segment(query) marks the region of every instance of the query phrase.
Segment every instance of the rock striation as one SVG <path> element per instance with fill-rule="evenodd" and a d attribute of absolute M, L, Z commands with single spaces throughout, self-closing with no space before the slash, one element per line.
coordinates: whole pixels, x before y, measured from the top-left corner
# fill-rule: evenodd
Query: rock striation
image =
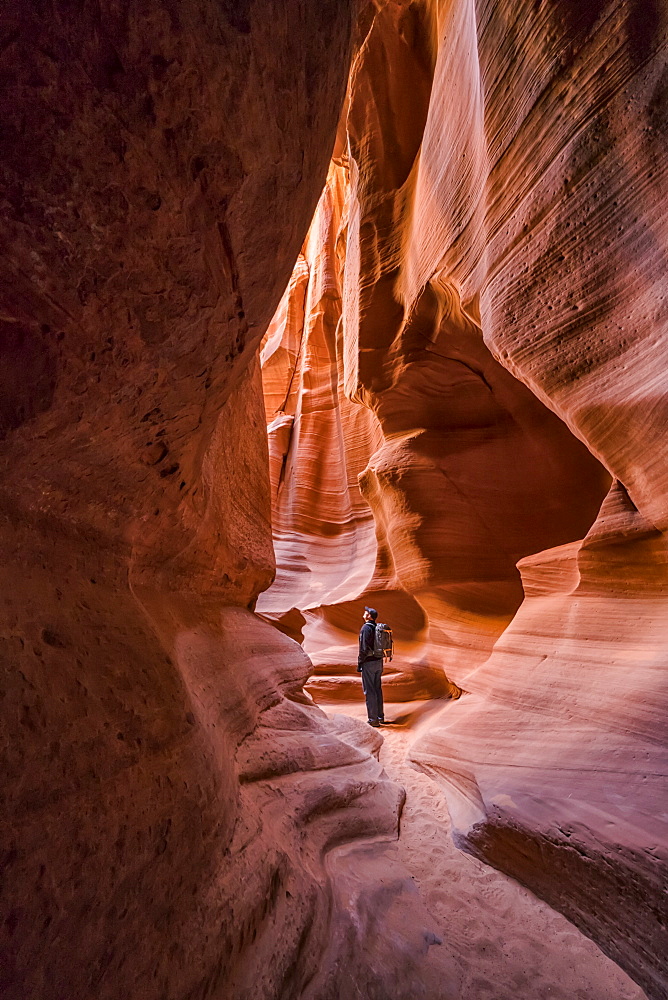
<path fill-rule="evenodd" d="M 383 393 L 394 419 L 392 391 L 405 371 L 401 349 L 413 327 L 420 350 L 438 348 L 444 313 L 451 344 L 482 368 L 471 334 L 478 321 L 485 349 L 569 427 L 616 480 L 597 518 L 596 509 L 608 484 L 590 461 L 530 408 L 525 411 L 540 461 L 516 437 L 501 464 L 513 475 L 523 464 L 536 483 L 523 496 L 504 487 L 503 536 L 510 562 L 520 558 L 512 533 L 527 549 L 520 563 L 527 599 L 486 662 L 476 668 L 449 655 L 451 678 L 471 692 L 413 750 L 413 757 L 446 782 L 461 832 L 460 843 L 517 877 L 580 925 L 654 997 L 665 997 L 665 904 L 659 887 L 665 874 L 667 836 L 660 814 L 666 767 L 663 726 L 667 692 L 662 662 L 665 637 L 665 465 L 662 445 L 666 340 L 661 306 L 666 232 L 656 208 L 665 196 L 664 130 L 666 21 L 658 6 L 602 3 L 584 10 L 571 4 L 457 4 L 429 6 L 416 22 L 414 9 L 391 4 L 377 19 L 354 66 L 348 123 L 356 179 L 344 303 L 348 392 L 383 416 Z M 443 574 L 450 553 L 434 545 L 435 506 L 403 484 L 404 508 L 418 515 L 405 556 L 409 585 L 452 646 L 442 613 Z M 420 40 L 427 68 L 421 130 L 402 108 L 396 73 L 381 73 L 391 47 L 405 51 L 407 37 Z M 464 465 L 466 437 L 474 439 L 476 413 L 468 413 L 433 452 Z M 387 360 L 384 381 L 371 371 L 374 348 Z M 454 398 L 472 409 L 476 388 L 470 381 Z M 377 464 L 389 477 L 402 467 L 399 454 Z M 371 481 L 370 492 L 381 505 L 393 490 Z M 544 502 L 549 493 L 567 514 L 554 516 Z M 404 532 L 391 548 L 399 572 Z M 522 390 L 505 406 L 512 416 L 525 397 Z M 504 448 L 487 428 L 483 448 Z M 399 174 L 391 150 L 406 152 Z M 412 16 L 413 34 L 396 28 Z M 531 527 L 538 509 L 544 535 Z"/>
<path fill-rule="evenodd" d="M 261 596 L 257 610 L 264 614 L 284 613 L 295 607 L 305 609 L 342 602 L 365 591 L 374 577 L 377 558 L 377 542 L 373 516 L 359 491 L 358 478 L 382 438 L 373 414 L 347 401 L 342 390 L 341 317 L 341 282 L 344 253 L 348 183 L 346 164 L 333 161 L 310 229 L 281 302 L 265 336 L 261 355 L 263 390 L 267 414 L 271 483 L 273 543 L 280 571 L 273 586 Z"/>
<path fill-rule="evenodd" d="M 542 552 L 520 562 L 526 597 L 515 618 L 470 682 L 471 691 L 442 724 L 425 735 L 411 751 L 414 760 L 446 788 L 459 846 L 519 879 L 575 922 L 642 985 L 648 996 L 665 997 L 663 954 L 665 943 L 664 885 L 666 858 L 665 822 L 662 813 L 668 752 L 661 738 L 664 684 L 662 665 L 666 641 L 666 552 L 663 538 L 634 509 L 625 490 L 616 482 L 585 540 Z"/>
<path fill-rule="evenodd" d="M 664 882 L 668 843 L 665 825 L 665 620 L 665 275 L 666 229 L 661 208 L 666 196 L 666 16 L 660 5 L 629 2 L 568 3 L 390 2 L 379 6 L 353 60 L 343 120 L 348 149 L 340 344 L 343 395 L 374 415 L 381 432 L 359 481 L 373 515 L 389 573 L 373 586 L 405 589 L 424 611 L 424 658 L 467 692 L 411 749 L 412 759 L 444 784 L 461 846 L 513 875 L 577 923 L 655 999 L 667 997 Z M 317 671 L 337 666 L 337 639 L 315 654 Z M 316 676 L 311 690 L 332 690 Z M 300 597 L 292 606 L 314 608 Z"/>
<path fill-rule="evenodd" d="M 355 36 L 357 8 L 352 2 L 138 2 L 76 6 L 57 1 L 7 6 L 0 16 L 2 81 L 0 319 L 0 537 L 3 604 L 0 616 L 2 816 L 0 838 L 3 880 L 0 991 L 9 1000 L 53 1000 L 345 996 L 353 973 L 363 989 L 382 965 L 408 998 L 427 951 L 421 931 L 427 918 L 412 890 L 410 929 L 387 946 L 370 932 L 368 961 L 357 953 L 376 884 L 347 875 L 358 839 L 395 837 L 402 790 L 385 778 L 366 729 L 328 721 L 300 690 L 311 666 L 299 646 L 251 613 L 256 597 L 274 576 L 265 420 L 256 354 L 291 272 L 325 180 Z M 406 880 L 396 868 L 393 908 L 398 909 Z M 349 860 L 334 857 L 343 844 Z"/>
<path fill-rule="evenodd" d="M 444 787 L 458 845 L 516 878 L 578 924 L 656 1000 L 666 1000 L 666 639 L 665 281 L 668 105 L 666 12 L 655 0 L 373 0 L 260 0 L 69 4 L 8 6 L 1 14 L 0 433 L 2 875 L 0 990 L 10 1000 L 294 998 L 457 996 L 456 983 L 429 952 L 436 939 L 406 871 L 388 856 L 404 796 L 378 764 L 379 736 L 351 719 L 325 717 L 302 688 L 342 698 L 359 684 L 344 659 L 365 602 L 386 603 L 399 627 L 399 671 L 387 679 L 397 698 L 458 693 L 411 748 L 411 759 Z"/>

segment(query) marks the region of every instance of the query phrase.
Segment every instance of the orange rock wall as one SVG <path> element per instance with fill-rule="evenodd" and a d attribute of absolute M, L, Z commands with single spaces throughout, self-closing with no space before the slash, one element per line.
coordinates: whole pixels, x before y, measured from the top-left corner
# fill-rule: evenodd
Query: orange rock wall
<path fill-rule="evenodd" d="M 654 2 L 430 0 L 363 5 L 338 0 L 100 4 L 81 8 L 51 0 L 8 7 L 0 16 L 2 78 L 0 320 L 1 739 L 3 906 L 0 988 L 8 998 L 339 997 L 379 989 L 379 967 L 399 1000 L 424 981 L 427 917 L 396 873 L 382 936 L 371 918 L 380 904 L 359 870 L 389 871 L 379 841 L 394 834 L 403 796 L 377 764 L 378 740 L 367 728 L 324 718 L 301 693 L 312 666 L 297 646 L 251 612 L 275 572 L 269 525 L 273 506 L 282 574 L 270 591 L 274 614 L 341 601 L 346 613 L 321 612 L 332 629 L 358 615 L 360 593 L 401 583 L 424 609 L 408 629 L 468 692 L 412 751 L 448 792 L 461 845 L 520 879 L 578 923 L 656 998 L 665 998 L 665 835 L 659 791 L 665 771 L 665 352 L 663 293 L 666 103 L 664 10 Z M 302 259 L 263 349 L 273 388 L 270 483 L 256 354 L 302 246 Z M 346 207 L 337 170 L 304 242 L 327 173 L 353 47 L 356 51 L 336 153 L 349 172 Z"/>
<path fill-rule="evenodd" d="M 434 244 L 444 249 L 451 238 L 440 199 L 452 199 L 451 213 L 478 210 L 472 194 L 464 195 L 473 182 L 467 167 L 460 178 L 459 162 L 484 143 L 483 128 L 475 130 L 480 85 L 467 78 L 478 71 L 465 54 L 472 13 L 465 5 L 388 5 L 377 17 L 355 61 L 351 77 L 347 121 L 352 161 L 349 236 L 344 291 L 345 391 L 376 412 L 386 437 L 362 478 L 362 489 L 385 527 L 400 585 L 418 598 L 430 617 L 434 659 L 439 657 L 450 678 L 464 687 L 469 671 L 484 659 L 522 601 L 522 591 L 516 562 L 526 554 L 582 536 L 591 523 L 611 480 L 567 428 L 493 358 L 481 335 L 477 287 L 464 297 L 457 273 L 426 250 Z M 457 85 L 471 92 L 458 100 L 443 97 L 447 71 L 457 74 Z M 447 145 L 458 167 L 443 168 L 442 148 Z M 482 174 L 476 191 L 479 202 L 484 191 Z"/>
<path fill-rule="evenodd" d="M 665 521 L 665 249 L 666 15 L 660 5 L 599 0 L 596 4 L 424 0 L 381 4 L 352 65 L 345 116 L 350 161 L 342 293 L 343 387 L 348 398 L 373 412 L 384 434 L 359 482 L 390 552 L 393 580 L 418 600 L 428 620 L 428 660 L 469 691 L 413 749 L 413 758 L 446 786 L 463 846 L 518 878 L 572 918 L 656 998 L 668 996 L 663 962 L 666 916 L 660 889 L 668 850 L 660 786 L 665 777 Z M 323 667 L 340 664 L 340 636 L 321 655 Z"/>
<path fill-rule="evenodd" d="M 348 401 L 342 391 L 341 318 L 341 273 L 345 252 L 345 238 L 348 184 L 346 163 L 332 162 L 327 182 L 293 274 L 265 338 L 261 355 L 263 388 L 267 414 L 271 477 L 273 538 L 279 572 L 273 586 L 261 596 L 257 610 L 268 614 L 325 605 L 352 598 L 367 588 L 374 575 L 377 558 L 377 543 L 373 517 L 359 490 L 358 477 L 382 437 L 374 415 Z"/>
<path fill-rule="evenodd" d="M 380 963 L 408 998 L 425 950 L 418 903 L 407 933 L 359 954 L 356 912 L 369 906 L 353 852 L 341 866 L 331 855 L 334 847 L 364 837 L 394 836 L 403 793 L 384 778 L 365 728 L 330 723 L 301 693 L 310 665 L 302 650 L 248 610 L 274 576 L 265 423 L 255 354 L 294 265 L 326 177 L 353 43 L 356 7 L 346 2 L 151 2 L 74 6 L 58 1 L 7 6 L 0 17 L 2 79 L 0 411 L 1 685 L 2 738 L 0 993 L 9 1000 L 208 998 L 347 995 L 354 981 L 366 990 Z"/>
<path fill-rule="evenodd" d="M 400 652 L 396 666 L 386 667 L 385 688 L 398 700 L 446 693 L 452 689 L 422 635 L 425 623 L 423 612 L 398 584 L 388 537 L 397 532 L 392 512 L 373 511 L 359 489 L 367 463 L 384 442 L 382 427 L 372 410 L 346 398 L 343 383 L 345 341 L 342 335 L 341 313 L 350 184 L 346 156 L 332 160 L 328 179 L 293 274 L 263 342 L 261 356 L 263 391 L 267 415 L 272 499 L 272 530 L 278 570 L 274 584 L 258 599 L 257 611 L 303 645 L 311 658 L 315 675 L 307 688 L 318 699 L 362 698 L 361 680 L 356 671 L 356 643 L 365 602 L 380 606 L 391 621 Z M 330 628 L 331 614 L 337 619 L 338 627 Z"/>
<path fill-rule="evenodd" d="M 517 877 L 569 915 L 655 997 L 665 997 L 665 903 L 660 892 L 668 847 L 660 787 L 665 778 L 665 579 L 665 324 L 663 311 L 666 229 L 660 207 L 665 201 L 666 16 L 657 4 L 486 3 L 457 0 L 429 5 L 388 4 L 374 23 L 352 69 L 348 118 L 352 187 L 344 302 L 347 393 L 375 410 L 391 440 L 369 463 L 367 495 L 397 534 L 388 533 L 398 577 L 423 604 L 449 652 L 445 667 L 469 692 L 413 750 L 413 756 L 448 787 L 463 845 Z M 546 594 L 528 597 L 484 664 L 452 654 L 452 645 L 472 647 L 478 634 L 496 637 L 483 623 L 497 609 L 522 548 L 520 570 L 529 583 L 538 574 Z M 596 511 L 610 482 L 536 400 L 558 415 L 617 480 L 594 525 Z M 414 411 L 418 366 L 423 365 L 428 404 Z M 490 573 L 490 530 L 502 542 L 497 562 L 509 569 Z M 526 385 L 513 391 L 500 365 Z M 437 390 L 431 371 L 444 371 Z"/>

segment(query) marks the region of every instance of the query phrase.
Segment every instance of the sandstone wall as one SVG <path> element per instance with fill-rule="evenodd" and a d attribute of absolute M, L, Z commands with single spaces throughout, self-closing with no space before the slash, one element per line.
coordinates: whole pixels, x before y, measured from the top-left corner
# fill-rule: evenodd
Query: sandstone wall
<path fill-rule="evenodd" d="M 3 91 L 0 420 L 2 587 L 2 992 L 7 998 L 331 997 L 377 989 L 382 968 L 397 1000 L 428 988 L 426 917 L 398 872 L 378 896 L 358 871 L 389 871 L 380 846 L 356 849 L 351 841 L 393 837 L 402 796 L 377 766 L 375 734 L 322 716 L 301 691 L 312 665 L 295 644 L 251 613 L 273 576 L 272 504 L 281 574 L 266 596 L 268 615 L 309 607 L 331 630 L 349 633 L 367 595 L 407 590 L 407 641 L 468 691 L 413 750 L 413 758 L 447 788 L 460 845 L 513 875 L 572 918 L 656 998 L 665 998 L 665 830 L 660 803 L 665 770 L 665 325 L 663 299 L 666 101 L 666 12 L 655 2 L 408 0 L 357 6 L 351 2 L 205 1 L 86 6 L 54 1 L 5 9 L 0 18 Z M 302 246 L 302 256 L 264 346 L 272 400 L 269 479 L 257 352 Z M 353 47 L 355 54 L 330 182 L 303 244 L 328 168 Z M 382 904 L 391 933 L 379 935 L 372 913 Z"/>
<path fill-rule="evenodd" d="M 363 481 L 371 503 L 394 528 L 388 533 L 398 577 L 427 610 L 450 677 L 470 691 L 413 750 L 413 758 L 446 783 L 461 832 L 460 843 L 512 874 L 568 914 L 655 997 L 665 997 L 665 903 L 659 888 L 665 873 L 667 830 L 659 817 L 665 773 L 665 526 L 665 221 L 666 16 L 661 4 L 488 3 L 456 0 L 431 4 L 389 4 L 377 18 L 352 68 L 348 116 L 352 186 L 344 302 L 347 393 L 376 412 L 390 440 L 372 459 Z M 522 598 L 514 566 L 518 560 L 528 596 L 486 662 L 481 662 Z M 591 458 L 598 458 L 616 481 L 597 519 L 596 514 L 610 481 Z M 589 453 L 554 418 L 560 417 Z"/>
<path fill-rule="evenodd" d="M 272 532 L 277 564 L 276 580 L 258 599 L 257 611 L 303 645 L 314 665 L 308 689 L 315 697 L 333 700 L 362 697 L 361 680 L 357 672 L 357 638 L 365 603 L 381 607 L 394 628 L 399 653 L 396 666 L 386 669 L 385 688 L 400 700 L 447 693 L 451 688 L 440 667 L 430 664 L 424 634 L 425 616 L 397 581 L 387 534 L 393 529 L 392 516 L 386 525 L 379 511 L 373 512 L 360 489 L 359 478 L 385 438 L 374 412 L 346 398 L 343 385 L 344 357 L 341 316 L 350 186 L 347 155 L 334 158 L 314 218 L 285 292 L 264 339 L 261 353 L 262 381 L 268 430 L 272 507 Z"/>
<path fill-rule="evenodd" d="M 666 15 L 661 4 L 601 0 L 585 7 L 565 0 L 515 4 L 466 0 L 391 2 L 379 6 L 353 61 L 344 118 L 349 153 L 345 245 L 339 247 L 343 318 L 340 345 L 345 396 L 373 413 L 383 434 L 359 480 L 392 571 L 392 583 L 417 599 L 426 619 L 418 655 L 468 692 L 412 750 L 413 759 L 445 784 L 462 846 L 517 877 L 575 921 L 655 997 L 665 997 L 665 902 L 661 895 L 668 841 L 660 814 L 665 773 L 665 496 L 665 255 Z M 317 667 L 309 688 L 325 697 L 354 688 L 345 659 L 366 590 L 354 599 L 321 611 L 303 627 Z M 295 480 L 316 482 L 304 463 L 306 432 L 292 454 Z M 348 557 L 337 541 L 332 554 L 351 581 Z M 309 606 L 296 581 L 290 601 L 298 609 Z M 278 559 L 278 593 L 287 562 Z M 293 518 L 294 539 L 306 530 Z"/>
<path fill-rule="evenodd" d="M 357 6 L 346 2 L 155 2 L 85 5 L 57 1 L 7 6 L 0 17 L 2 80 L 2 180 L 0 461 L 2 796 L 0 851 L 3 873 L 0 992 L 9 999 L 163 998 L 337 996 L 348 988 L 364 885 L 350 886 L 345 908 L 346 864 L 331 857 L 334 848 L 357 838 L 394 836 L 402 792 L 383 777 L 367 733 L 343 732 L 309 704 L 300 689 L 311 667 L 301 650 L 249 611 L 274 574 L 264 413 L 254 356 L 288 279 L 326 178 L 353 42 Z M 410 931 L 389 955 L 369 941 L 369 962 L 384 963 L 405 997 L 426 950 L 416 909 Z M 360 983 L 376 978 L 359 956 Z"/>
<path fill-rule="evenodd" d="M 273 586 L 262 595 L 258 608 L 262 613 L 283 612 L 297 606 L 302 609 L 331 604 L 354 597 L 367 588 L 374 577 L 377 558 L 377 542 L 373 516 L 359 491 L 358 478 L 382 438 L 373 414 L 349 402 L 342 393 L 341 316 L 341 272 L 345 256 L 348 181 L 346 161 L 331 163 L 328 179 L 305 242 L 282 301 L 267 331 L 261 355 L 263 388 L 267 414 L 271 477 L 273 542 L 280 571 Z"/>

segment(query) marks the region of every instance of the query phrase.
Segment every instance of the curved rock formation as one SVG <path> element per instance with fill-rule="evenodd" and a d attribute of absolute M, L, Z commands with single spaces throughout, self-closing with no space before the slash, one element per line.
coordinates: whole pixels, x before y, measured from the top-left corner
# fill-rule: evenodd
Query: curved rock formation
<path fill-rule="evenodd" d="M 367 494 L 386 525 L 398 578 L 423 604 L 447 653 L 448 674 L 470 692 L 413 751 L 413 757 L 446 781 L 465 845 L 511 873 L 569 915 L 655 997 L 665 997 L 665 904 L 660 891 L 668 838 L 656 811 L 665 770 L 665 674 L 660 670 L 665 601 L 664 377 L 663 269 L 667 232 L 658 208 L 665 196 L 666 17 L 658 5 L 602 3 L 584 8 L 568 3 L 477 4 L 463 0 L 441 5 L 388 5 L 375 21 L 352 70 L 348 120 L 352 186 L 344 302 L 347 392 L 375 410 L 390 438 L 365 474 Z M 538 401 L 556 413 L 618 481 L 590 532 L 607 478 Z M 530 592 L 485 665 L 474 670 L 522 597 L 512 565 L 519 562 Z M 531 597 L 534 579 L 558 594 Z M 404 94 L 415 85 L 418 100 L 409 115 Z M 425 405 L 415 404 L 422 365 Z M 532 391 L 511 382 L 498 361 Z M 429 85 L 421 83 L 418 66 L 429 68 Z M 477 644 L 476 659 L 460 655 Z"/>
<path fill-rule="evenodd" d="M 273 541 L 280 572 L 272 588 L 262 595 L 257 609 L 264 614 L 285 612 L 295 606 L 305 609 L 347 600 L 366 589 L 374 575 L 377 548 L 373 517 L 359 491 L 358 477 L 381 438 L 373 415 L 347 401 L 341 391 L 342 363 L 340 344 L 341 293 L 339 252 L 344 235 L 347 198 L 347 167 L 334 161 L 306 240 L 281 303 L 267 332 L 261 357 L 264 396 L 267 413 L 271 476 Z"/>
<path fill-rule="evenodd" d="M 413 749 L 413 757 L 446 784 L 463 845 L 517 877 L 573 919 L 658 999 L 668 996 L 663 955 L 666 919 L 662 893 L 668 838 L 657 811 L 665 775 L 665 674 L 660 668 L 665 640 L 665 327 L 664 292 L 666 164 L 666 16 L 659 4 L 602 1 L 587 7 L 569 2 L 390 2 L 378 9 L 352 65 L 345 116 L 349 155 L 341 345 L 345 394 L 374 413 L 384 436 L 359 480 L 389 554 L 392 581 L 418 600 L 428 620 L 428 659 L 468 692 Z M 334 638 L 317 669 L 337 666 Z M 312 690 L 332 688 L 315 677 Z"/>
<path fill-rule="evenodd" d="M 272 528 L 278 571 L 274 584 L 260 596 L 256 610 L 302 644 L 312 658 L 314 673 L 307 690 L 319 699 L 333 701 L 361 698 L 361 680 L 356 671 L 357 638 L 365 602 L 379 605 L 392 623 L 398 643 L 399 665 L 386 667 L 385 689 L 394 700 L 444 696 L 454 690 L 438 665 L 431 664 L 426 653 L 423 612 L 397 584 L 386 535 L 396 527 L 374 515 L 360 492 L 359 480 L 371 457 L 384 441 L 381 426 L 373 412 L 348 400 L 343 391 L 344 344 L 341 335 L 341 279 L 344 266 L 349 183 L 346 157 L 332 162 L 328 178 L 307 237 L 282 300 L 268 330 L 261 355 L 263 388 L 267 414 L 272 498 Z M 308 614 L 308 626 L 299 611 L 312 612 L 320 608 L 319 614 Z M 401 626 L 415 618 L 412 628 Z"/>
<path fill-rule="evenodd" d="M 411 756 L 446 788 L 459 845 L 522 881 L 575 922 L 641 983 L 648 996 L 665 997 L 665 896 L 666 836 L 663 809 L 668 751 L 659 736 L 664 730 L 665 678 L 662 666 L 668 637 L 665 609 L 667 582 L 665 540 L 633 508 L 624 489 L 616 483 L 587 539 L 526 558 L 519 564 L 527 598 L 485 664 L 474 674 L 472 689 L 441 726 L 424 736 Z"/>
<path fill-rule="evenodd" d="M 2 589 L 2 919 L 0 991 L 9 999 L 161 998 L 339 996 L 348 989 L 359 940 L 351 924 L 367 910 L 374 885 L 350 880 L 334 849 L 357 838 L 395 836 L 401 794 L 369 753 L 369 734 L 328 722 L 300 691 L 311 665 L 298 647 L 248 611 L 274 574 L 265 430 L 255 353 L 285 286 L 324 182 L 345 86 L 356 16 L 353 2 L 211 2 L 74 5 L 55 2 L 7 6 L 0 17 L 2 77 L 2 299 L 0 420 Z M 407 998 L 426 952 L 416 901 L 410 930 L 390 947 L 369 939 L 369 962 L 358 954 L 353 967 L 363 987 L 383 964 Z"/>
<path fill-rule="evenodd" d="M 658 1000 L 668 997 L 665 966 L 665 738 L 666 554 L 665 369 L 666 13 L 655 0 L 518 0 L 318 0 L 203 0 L 81 5 L 50 1 L 8 7 L 0 14 L 2 227 L 0 361 L 2 769 L 0 988 L 9 1000 L 328 998 L 389 992 L 394 1000 L 457 995 L 446 961 L 432 958 L 429 916 L 383 843 L 395 835 L 403 792 L 381 772 L 377 734 L 351 720 L 327 719 L 302 691 L 313 666 L 298 645 L 252 613 L 255 603 L 282 628 L 323 648 L 313 689 L 331 679 L 370 595 L 406 615 L 404 695 L 456 682 L 468 693 L 442 712 L 411 754 L 447 791 L 459 844 L 517 878 L 570 917 Z M 257 354 L 264 334 L 264 386 L 271 424 L 268 455 Z M 273 580 L 272 515 L 280 574 Z"/>
<path fill-rule="evenodd" d="M 446 64 L 464 77 L 476 71 L 458 50 L 467 43 L 466 4 L 455 4 L 447 15 L 433 8 L 390 4 L 377 17 L 356 60 L 351 79 L 347 122 L 353 161 L 348 251 L 345 274 L 344 325 L 347 393 L 376 412 L 386 439 L 362 478 L 363 490 L 386 531 L 399 584 L 419 600 L 428 613 L 434 650 L 452 680 L 465 686 L 468 672 L 485 658 L 523 599 L 516 561 L 534 551 L 581 537 L 591 524 L 611 480 L 594 459 L 545 406 L 495 360 L 482 340 L 476 296 L 463 300 L 455 274 L 436 257 L 418 282 L 415 269 L 424 267 L 424 239 L 444 224 L 439 198 L 455 195 L 460 173 L 441 169 L 441 145 L 452 141 L 456 126 L 439 107 Z M 419 113 L 410 114 L 403 103 L 419 68 L 431 76 L 417 90 Z M 457 163 L 466 154 L 467 131 L 462 129 L 464 140 L 451 146 Z M 447 102 L 453 116 L 470 113 L 457 102 Z M 470 144 L 479 143 L 472 111 Z M 465 211 L 457 199 L 452 210 Z M 439 246 L 448 246 L 442 231 Z M 454 40 L 437 46 L 441 37 Z"/>

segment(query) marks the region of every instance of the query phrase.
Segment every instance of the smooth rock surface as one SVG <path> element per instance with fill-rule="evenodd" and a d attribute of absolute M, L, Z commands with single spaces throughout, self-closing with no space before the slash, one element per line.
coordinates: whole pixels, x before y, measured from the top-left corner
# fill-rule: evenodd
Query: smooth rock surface
<path fill-rule="evenodd" d="M 424 610 L 427 627 L 424 659 L 469 693 L 411 749 L 412 757 L 445 786 L 460 844 L 518 878 L 578 924 L 657 1000 L 666 1000 L 665 826 L 666 602 L 666 327 L 665 320 L 667 24 L 664 6 L 624 0 L 589 4 L 495 0 L 409 3 L 391 1 L 380 6 L 353 61 L 344 116 L 348 145 L 341 345 L 344 392 L 376 416 L 383 436 L 359 481 L 382 541 L 382 575 L 354 595 L 363 604 L 370 590 L 403 588 Z M 332 697 L 352 629 L 318 653 L 311 688 Z M 355 690 L 351 673 L 338 692 Z M 350 572 L 340 548 L 341 572 Z"/>
<path fill-rule="evenodd" d="M 458 1000 L 612 1000 L 644 1000 L 645 994 L 630 978 L 564 917 L 508 876 L 457 849 L 452 838 L 452 826 L 446 797 L 427 774 L 410 764 L 410 749 L 414 739 L 430 728 L 436 715 L 443 721 L 459 708 L 459 704 L 433 701 L 398 704 L 387 713 L 394 723 L 382 728 L 383 740 L 379 757 L 388 775 L 406 788 L 406 802 L 402 813 L 399 840 L 390 848 L 408 869 L 433 920 L 441 945 L 434 949 L 434 957 L 455 977 Z M 363 704 L 338 703 L 325 706 L 332 719 L 340 719 L 339 711 L 356 718 L 364 718 Z"/>
<path fill-rule="evenodd" d="M 418 490 L 426 446 L 416 456 L 414 428 L 402 447 L 392 438 L 388 459 L 370 462 L 369 500 L 381 508 L 399 491 L 403 517 L 382 515 L 399 528 L 390 543 L 397 572 L 437 626 L 450 677 L 472 694 L 454 705 L 447 727 L 435 726 L 411 753 L 447 786 L 462 845 L 513 874 L 578 923 L 653 996 L 667 997 L 665 882 L 666 681 L 665 478 L 665 225 L 666 10 L 659 4 L 457 2 L 419 7 L 389 4 L 375 21 L 352 69 L 347 121 L 353 157 L 343 312 L 347 391 L 395 427 L 395 389 L 425 351 L 439 353 L 440 337 L 471 365 L 484 348 L 472 335 L 479 326 L 486 349 L 536 397 L 524 407 L 524 388 L 512 394 L 492 364 L 477 367 L 508 415 L 495 433 L 488 421 L 482 433 L 492 483 L 469 461 L 464 442 L 474 440 L 481 415 L 473 380 L 452 388 L 443 436 L 429 453 L 430 487 Z M 520 559 L 528 596 L 485 662 L 462 659 L 457 650 L 482 635 L 488 650 L 508 620 L 488 630 L 471 601 L 451 598 L 451 548 L 438 548 L 437 489 L 433 466 L 449 474 L 459 502 L 474 487 L 487 531 L 496 512 L 509 561 Z M 536 410 L 536 399 L 548 405 L 618 481 L 595 519 L 609 481 Z M 531 461 L 526 439 L 507 432 L 522 408 L 536 457 Z M 484 611 L 513 615 L 508 598 Z M 475 567 L 475 551 L 463 549 L 463 567 Z M 505 594 L 500 584 L 485 582 L 484 594 Z M 546 507 L 548 495 L 565 514 Z M 517 473 L 526 493 L 512 488 Z M 412 113 L 403 104 L 410 85 Z M 475 538 L 467 524 L 462 539 Z"/>
<path fill-rule="evenodd" d="M 182 1000 L 346 995 L 352 968 L 363 985 L 385 966 L 399 997 L 412 997 L 426 953 L 420 904 L 399 867 L 394 872 L 393 907 L 402 913 L 404 896 L 413 915 L 389 946 L 355 922 L 372 910 L 377 881 L 337 860 L 341 848 L 364 842 L 371 872 L 376 842 L 394 838 L 404 793 L 384 776 L 367 736 L 330 724 L 301 691 L 311 667 L 301 648 L 248 610 L 273 577 L 267 447 L 256 351 L 286 284 L 324 184 L 346 82 L 358 8 L 348 2 L 140 2 L 75 6 L 55 2 L 7 6 L 0 16 L 2 95 L 1 183 L 0 476 L 2 731 L 0 992 L 8 1000 Z"/>
<path fill-rule="evenodd" d="M 292 277 L 266 335 L 261 355 L 263 390 L 267 414 L 272 497 L 272 523 L 274 547 L 280 571 L 273 586 L 259 598 L 259 613 L 284 613 L 296 606 L 303 610 L 351 599 L 369 587 L 376 566 L 377 544 L 373 515 L 359 492 L 358 478 L 382 436 L 372 413 L 350 403 L 342 392 L 341 319 L 341 249 L 345 236 L 345 214 L 348 184 L 346 166 L 332 162 L 328 179 Z"/>
<path fill-rule="evenodd" d="M 411 747 L 411 757 L 445 790 L 458 845 L 515 877 L 578 925 L 656 1000 L 666 1000 L 666 609 L 665 290 L 668 99 L 665 9 L 656 1 L 388 0 L 379 3 L 194 0 L 80 6 L 51 0 L 7 7 L 1 14 L 0 484 L 2 732 L 0 991 L 10 1000 L 203 1000 L 456 997 L 458 970 L 435 957 L 433 920 L 393 850 L 404 793 L 380 767 L 378 735 L 363 724 L 325 718 L 302 689 L 314 666 L 290 634 L 312 643 L 321 689 L 340 697 L 356 683 L 353 642 L 363 604 L 383 597 L 408 629 L 396 665 L 398 694 L 467 692 Z M 257 354 L 265 334 L 263 382 L 270 424 L 269 449 Z"/>

